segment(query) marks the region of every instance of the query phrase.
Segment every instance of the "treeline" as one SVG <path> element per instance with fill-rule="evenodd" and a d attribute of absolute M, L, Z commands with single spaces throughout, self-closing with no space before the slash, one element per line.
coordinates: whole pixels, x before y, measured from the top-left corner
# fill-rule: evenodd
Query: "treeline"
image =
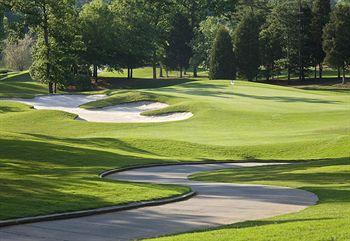
<path fill-rule="evenodd" d="M 227 36 L 230 26 L 219 30 L 211 56 L 212 60 L 210 68 L 210 78 L 234 78 L 237 70 L 240 75 L 249 80 L 263 77 L 267 80 L 286 72 L 286 77 L 289 81 L 292 76 L 298 76 L 299 80 L 305 80 L 312 68 L 314 69 L 313 79 L 322 79 L 324 64 L 337 69 L 340 78 L 342 71 L 342 80 L 344 84 L 346 68 L 350 65 L 350 5 L 344 1 L 333 5 L 331 1 L 323 0 L 303 1 L 281 0 L 279 1 L 253 1 L 249 7 L 238 12 L 237 20 L 231 34 L 234 47 L 229 59 L 227 54 L 232 45 L 226 41 L 227 47 L 225 51 L 218 51 L 225 44 L 222 40 L 223 36 Z M 219 63 L 213 59 L 218 59 L 226 64 Z M 226 68 L 230 62 L 233 69 Z M 225 67 L 227 75 L 222 73 Z M 225 55 L 224 59 L 221 55 Z"/>
<path fill-rule="evenodd" d="M 299 4 L 298 0 L 168 0 L 97 0 L 87 1 L 65 0 L 0 0 L 0 38 L 6 39 L 2 47 L 6 56 L 13 57 L 28 53 L 28 48 L 32 49 L 30 72 L 32 78 L 48 84 L 50 93 L 56 92 L 57 87 L 64 88 L 71 85 L 78 86 L 81 90 L 91 87 L 91 76 L 97 80 L 99 68 L 107 68 L 118 70 L 127 69 L 128 78 L 133 78 L 133 68 L 149 65 L 153 66 L 153 79 L 164 75 L 163 70 L 179 70 L 181 75 L 190 68 L 196 78 L 198 67 L 211 68 L 211 78 L 226 77 L 234 77 L 236 73 L 252 81 L 263 73 L 266 78 L 270 78 L 283 69 L 287 69 L 288 76 L 298 73 L 303 79 L 310 66 L 318 67 L 321 75 L 324 60 L 330 65 L 344 70 L 349 64 L 349 44 L 339 44 L 349 40 L 349 5 L 344 2 L 336 4 L 326 0 L 303 1 Z M 17 55 L 10 55 L 8 49 L 17 49 Z M 21 64 L 22 68 L 29 64 Z M 227 35 L 221 37 L 219 33 Z"/>

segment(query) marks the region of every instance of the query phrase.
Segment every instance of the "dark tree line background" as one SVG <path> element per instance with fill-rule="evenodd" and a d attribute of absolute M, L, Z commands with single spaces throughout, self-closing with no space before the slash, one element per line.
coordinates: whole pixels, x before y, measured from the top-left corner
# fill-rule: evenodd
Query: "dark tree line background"
<path fill-rule="evenodd" d="M 350 6 L 348 1 L 306 0 L 164 0 L 0 0 L 0 39 L 6 39 L 6 43 L 19 41 L 29 32 L 35 41 L 33 52 L 33 63 L 30 69 L 31 78 L 48 84 L 50 93 L 54 92 L 59 88 L 75 85 L 82 89 L 91 87 L 91 79 L 98 81 L 98 69 L 105 68 L 117 70 L 127 69 L 129 79 L 133 77 L 133 69 L 148 65 L 153 67 L 153 78 L 163 77 L 163 70 L 178 70 L 181 78 L 186 71 L 191 70 L 196 78 L 199 67 L 210 70 L 211 79 L 224 78 L 234 78 L 236 74 L 251 81 L 263 76 L 268 80 L 285 71 L 288 79 L 297 74 L 301 80 L 307 77 L 309 70 L 314 67 L 314 78 L 322 78 L 324 64 L 339 69 L 339 73 L 343 72 L 343 82 L 345 82 L 345 72 L 350 62 L 349 46 L 350 38 Z"/>

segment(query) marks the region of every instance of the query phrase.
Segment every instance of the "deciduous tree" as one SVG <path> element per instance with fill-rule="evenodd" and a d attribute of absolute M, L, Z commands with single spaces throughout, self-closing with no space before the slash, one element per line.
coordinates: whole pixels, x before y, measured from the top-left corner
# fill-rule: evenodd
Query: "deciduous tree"
<path fill-rule="evenodd" d="M 168 45 L 166 49 L 166 63 L 169 68 L 174 69 L 178 69 L 180 72 L 181 79 L 183 75 L 183 69 L 189 67 L 189 61 L 192 55 L 191 42 L 193 36 L 192 29 L 189 22 L 187 17 L 182 14 L 178 13 L 174 15 L 174 16 L 171 22 L 171 28 L 168 41 Z"/>
<path fill-rule="evenodd" d="M 323 30 L 326 25 L 329 21 L 331 9 L 331 1 L 329 0 L 315 0 L 313 1 L 312 12 L 312 22 L 311 26 L 312 30 L 313 50 L 313 59 L 315 66 L 315 71 L 318 64 L 319 68 L 319 78 L 322 79 L 323 66 L 322 64 L 324 60 L 325 56 L 325 51 L 324 53 L 322 45 L 323 39 Z M 315 73 L 315 78 L 317 77 L 316 74 L 316 70 Z"/>
<path fill-rule="evenodd" d="M 337 68 L 342 68 L 343 72 L 342 82 L 344 84 L 346 80 L 345 76 L 345 72 L 346 68 L 350 63 L 350 46 L 349 42 L 350 38 L 350 4 L 340 4 L 336 6 L 331 15 L 330 22 L 326 25 L 323 36 L 323 48 L 326 54 L 325 61 L 330 65 Z"/>

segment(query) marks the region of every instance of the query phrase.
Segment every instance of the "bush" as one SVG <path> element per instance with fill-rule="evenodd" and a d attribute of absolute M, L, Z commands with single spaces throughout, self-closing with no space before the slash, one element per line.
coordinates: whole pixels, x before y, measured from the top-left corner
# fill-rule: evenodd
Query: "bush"
<path fill-rule="evenodd" d="M 216 37 L 215 42 L 212 49 L 210 61 L 210 71 L 209 75 L 210 79 L 234 79 L 236 76 L 236 71 L 235 56 L 233 50 L 233 46 L 231 37 L 228 31 L 225 27 L 221 26 L 218 31 Z"/>

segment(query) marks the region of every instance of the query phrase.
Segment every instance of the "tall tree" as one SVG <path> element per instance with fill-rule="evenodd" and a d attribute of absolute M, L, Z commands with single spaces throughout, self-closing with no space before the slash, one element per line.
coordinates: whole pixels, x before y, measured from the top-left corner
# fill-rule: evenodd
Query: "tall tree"
<path fill-rule="evenodd" d="M 350 63 L 350 46 L 349 42 L 350 38 L 350 4 L 340 4 L 336 6 L 331 15 L 330 22 L 326 25 L 323 36 L 323 47 L 326 54 L 325 61 L 333 67 L 342 68 L 343 72 L 342 83 L 345 84 L 346 80 L 345 72 L 347 67 Z"/>
<path fill-rule="evenodd" d="M 235 34 L 236 58 L 237 56 L 238 66 L 239 71 L 247 80 L 252 81 L 257 76 L 260 64 L 259 53 L 259 39 L 260 25 L 256 16 L 252 11 L 246 11 L 242 19 L 238 25 Z"/>
<path fill-rule="evenodd" d="M 143 0 L 143 11 L 147 14 L 147 18 L 150 25 L 150 31 L 153 37 L 152 40 L 152 56 L 151 60 L 153 72 L 153 79 L 157 79 L 157 67 L 158 61 L 160 66 L 160 77 L 163 77 L 163 69 L 162 62 L 164 54 L 166 41 L 165 40 L 167 32 L 169 28 L 169 22 L 171 15 L 172 11 L 176 8 L 176 1 L 172 0 Z"/>
<path fill-rule="evenodd" d="M 110 54 L 114 52 L 113 49 L 120 45 L 117 36 L 118 32 L 120 35 L 120 29 L 115 27 L 114 15 L 110 9 L 109 5 L 103 0 L 94 0 L 84 5 L 80 13 L 80 20 L 82 31 L 83 40 L 86 46 L 86 50 L 84 54 L 84 58 L 86 62 L 93 66 L 93 77 L 96 81 L 98 77 L 98 68 L 109 64 Z"/>
<path fill-rule="evenodd" d="M 299 0 L 299 4 L 298 37 L 298 53 L 299 57 L 298 61 L 299 71 L 299 80 L 305 80 L 306 72 L 310 66 L 312 66 L 313 43 L 311 25 L 312 17 L 312 13 L 311 9 L 309 5 L 304 3 L 300 0 Z"/>
<path fill-rule="evenodd" d="M 4 6 L 1 6 L 0 4 L 0 41 L 1 43 L 3 39 L 4 41 L 5 37 L 5 33 L 4 18 L 5 17 L 4 12 L 5 11 Z M 2 44 L 0 43 L 0 52 L 2 49 Z"/>
<path fill-rule="evenodd" d="M 152 58 L 154 42 L 153 30 L 150 21 L 148 13 L 143 10 L 145 6 L 143 1 L 135 0 L 113 0 L 111 7 L 116 17 L 115 21 L 122 25 L 122 31 L 117 34 L 121 35 L 121 39 L 118 39 L 120 43 L 120 51 L 115 50 L 120 53 L 114 55 L 113 61 L 115 62 L 115 67 L 122 67 L 128 69 L 128 78 L 132 78 L 133 69 L 139 67 L 146 65 Z"/>
<path fill-rule="evenodd" d="M 75 7 L 75 2 L 62 0 L 54 3 L 43 5 L 47 12 L 47 29 L 37 26 L 35 28 L 35 32 L 37 36 L 37 42 L 33 52 L 33 63 L 30 69 L 30 73 L 33 79 L 49 84 L 50 93 L 56 93 L 58 87 L 66 87 L 80 78 L 85 74 L 87 76 L 87 71 L 80 57 L 85 49 L 78 23 L 78 16 Z"/>
<path fill-rule="evenodd" d="M 234 79 L 236 76 L 236 69 L 235 58 L 234 54 L 233 49 L 232 39 L 229 32 L 226 28 L 222 26 L 218 30 L 214 45 L 213 44 L 210 63 L 210 71 L 209 75 L 210 79 Z"/>
<path fill-rule="evenodd" d="M 75 7 L 75 0 L 3 0 L 5 5 L 11 7 L 12 11 L 22 13 L 25 17 L 26 23 L 33 28 L 38 38 L 37 46 L 34 50 L 34 62 L 32 70 L 33 77 L 43 82 L 48 83 L 49 89 L 49 93 L 54 93 L 54 83 L 59 82 L 58 72 L 54 70 L 60 70 L 60 64 L 64 64 L 64 61 L 58 61 L 55 51 L 60 52 L 57 47 L 69 46 L 72 43 L 67 43 L 65 39 L 59 36 L 66 31 L 67 24 L 71 17 L 75 15 L 74 11 Z M 66 60 L 69 59 L 69 55 L 62 58 Z"/>
<path fill-rule="evenodd" d="M 312 27 L 313 49 L 313 58 L 315 66 L 315 71 L 318 64 L 319 68 L 319 78 L 322 79 L 323 66 L 322 64 L 324 60 L 325 56 L 325 51 L 324 53 L 322 45 L 323 39 L 323 30 L 326 25 L 329 21 L 331 9 L 331 1 L 329 0 L 315 0 L 313 1 L 312 12 L 313 15 L 312 20 Z M 315 73 L 315 78 L 317 77 L 316 74 L 316 70 Z"/>
<path fill-rule="evenodd" d="M 275 24 L 274 19 L 269 19 L 267 24 L 262 30 L 259 37 L 260 45 L 260 55 L 261 65 L 264 66 L 264 70 L 265 76 L 267 81 L 269 81 L 271 77 L 277 66 L 277 61 L 283 58 L 283 51 L 282 38 Z"/>
<path fill-rule="evenodd" d="M 183 78 L 183 70 L 189 66 L 189 61 L 192 55 L 191 42 L 193 36 L 192 29 L 189 22 L 187 17 L 182 14 L 178 13 L 174 15 L 174 16 L 171 22 L 171 28 L 168 41 L 168 45 L 166 49 L 166 62 L 167 66 L 173 69 L 178 69 L 180 72 L 180 77 Z"/>

